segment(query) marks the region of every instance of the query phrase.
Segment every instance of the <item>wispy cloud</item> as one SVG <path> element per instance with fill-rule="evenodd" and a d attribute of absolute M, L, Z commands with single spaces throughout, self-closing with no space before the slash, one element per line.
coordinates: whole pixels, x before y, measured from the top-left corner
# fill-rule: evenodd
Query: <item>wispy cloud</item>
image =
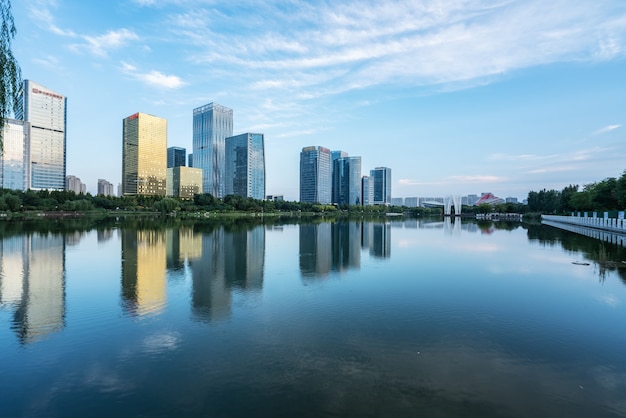
<path fill-rule="evenodd" d="M 98 56 L 106 56 L 109 51 L 122 47 L 128 44 L 132 41 L 138 40 L 139 36 L 134 32 L 128 29 L 122 28 L 123 29 L 113 30 L 101 35 L 95 36 L 89 36 L 85 35 L 80 37 L 86 42 L 82 43 L 78 43 L 71 46 L 73 50 L 83 50 Z"/>
<path fill-rule="evenodd" d="M 621 127 L 621 124 L 615 124 L 611 125 L 608 125 L 600 129 L 599 129 L 593 133 L 594 136 L 603 134 L 617 129 Z"/>
<path fill-rule="evenodd" d="M 252 87 L 301 90 L 300 97 L 318 97 L 383 84 L 400 84 L 412 86 L 463 84 L 471 80 L 496 80 L 495 76 L 520 69 L 557 62 L 605 60 L 625 55 L 621 47 L 626 41 L 626 24 L 619 13 L 614 13 L 610 8 L 584 3 L 574 5 L 564 0 L 546 1 L 504 2 L 499 0 L 465 1 L 445 1 L 402 2 L 389 0 L 375 3 L 352 2 L 313 8 L 298 2 L 292 4 L 288 14 L 278 10 L 277 2 L 265 4 L 261 13 L 251 17 L 254 22 L 249 29 L 238 27 L 236 32 L 219 25 L 218 13 L 215 9 L 199 8 L 172 17 L 172 30 L 199 48 L 193 58 L 196 62 L 214 65 L 233 65 L 253 71 L 257 77 Z M 259 34 L 259 19 L 275 23 L 265 26 Z"/>
<path fill-rule="evenodd" d="M 133 78 L 146 84 L 168 89 L 176 89 L 188 84 L 176 75 L 168 75 L 155 70 L 147 72 L 140 72 L 137 67 L 126 62 L 121 62 L 120 70 L 124 73 Z"/>

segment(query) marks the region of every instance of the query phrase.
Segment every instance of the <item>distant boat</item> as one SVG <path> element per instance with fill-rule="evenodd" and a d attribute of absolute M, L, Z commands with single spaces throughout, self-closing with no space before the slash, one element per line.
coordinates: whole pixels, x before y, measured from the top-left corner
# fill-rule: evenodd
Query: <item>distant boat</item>
<path fill-rule="evenodd" d="M 572 264 L 579 265 L 589 265 L 591 264 L 587 262 L 573 261 Z"/>

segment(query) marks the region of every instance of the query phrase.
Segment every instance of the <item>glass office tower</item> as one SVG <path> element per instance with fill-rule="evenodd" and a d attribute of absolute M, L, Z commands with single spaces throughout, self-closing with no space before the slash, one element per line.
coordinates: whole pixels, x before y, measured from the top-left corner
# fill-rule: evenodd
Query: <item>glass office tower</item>
<path fill-rule="evenodd" d="M 25 191 L 30 185 L 29 173 L 30 161 L 29 151 L 30 135 L 30 123 L 23 121 L 11 119 L 6 119 L 3 132 L 3 147 L 0 158 L 0 188 Z"/>
<path fill-rule="evenodd" d="M 221 198 L 225 196 L 225 138 L 233 136 L 233 110 L 213 102 L 193 110 L 193 167 L 202 169 L 203 175 L 203 193 L 209 193 L 216 197 Z"/>
<path fill-rule="evenodd" d="M 30 80 L 24 80 L 24 89 L 21 95 L 20 104 L 21 108 L 16 111 L 16 118 L 26 121 L 31 123 L 30 142 L 30 164 L 29 171 L 30 183 L 29 188 L 36 190 L 64 190 L 66 174 L 66 107 L 67 101 L 66 97 Z"/>
<path fill-rule="evenodd" d="M 123 120 L 123 153 L 122 176 L 122 191 L 124 195 L 166 195 L 167 145 L 167 120 L 144 113 L 136 113 Z"/>
<path fill-rule="evenodd" d="M 179 147 L 168 147 L 167 150 L 167 168 L 178 167 L 186 165 L 186 149 Z"/>
<path fill-rule="evenodd" d="M 302 148 L 300 156 L 300 202 L 328 204 L 331 204 L 332 178 L 331 153 L 328 148 L 317 146 L 311 146 Z"/>
<path fill-rule="evenodd" d="M 361 157 L 346 157 L 333 160 L 333 203 L 340 205 L 362 205 L 361 162 Z"/>
<path fill-rule="evenodd" d="M 377 167 L 370 171 L 370 177 L 373 178 L 373 204 L 378 205 L 389 205 L 391 202 L 391 169 L 386 167 Z"/>
<path fill-rule="evenodd" d="M 225 195 L 234 195 L 262 200 L 265 198 L 265 170 L 264 147 L 264 134 L 245 133 L 240 135 L 226 138 L 225 143 L 226 147 L 225 158 Z"/>

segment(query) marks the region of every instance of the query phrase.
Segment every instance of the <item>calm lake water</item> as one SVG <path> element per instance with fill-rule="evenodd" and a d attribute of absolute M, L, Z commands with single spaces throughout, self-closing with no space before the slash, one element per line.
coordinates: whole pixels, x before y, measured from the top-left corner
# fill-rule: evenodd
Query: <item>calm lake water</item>
<path fill-rule="evenodd" d="M 111 223 L 88 227 L 14 225 L 0 237 L 0 416 L 76 416 L 339 417 L 626 417 L 626 267 L 625 249 L 547 226 L 406 220 L 387 222 L 338 222 L 274 224 L 193 224 L 173 226 Z"/>

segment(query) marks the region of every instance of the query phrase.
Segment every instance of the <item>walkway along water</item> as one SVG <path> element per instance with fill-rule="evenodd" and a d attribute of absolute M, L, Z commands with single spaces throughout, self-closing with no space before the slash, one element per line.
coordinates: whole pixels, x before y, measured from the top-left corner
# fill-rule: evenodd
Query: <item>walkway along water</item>
<path fill-rule="evenodd" d="M 609 218 L 606 212 L 603 217 L 598 217 L 595 213 L 591 216 L 570 216 L 542 215 L 542 224 L 551 226 L 576 233 L 607 242 L 626 247 L 626 221 L 624 218 L 624 212 L 618 212 L 618 218 Z"/>

